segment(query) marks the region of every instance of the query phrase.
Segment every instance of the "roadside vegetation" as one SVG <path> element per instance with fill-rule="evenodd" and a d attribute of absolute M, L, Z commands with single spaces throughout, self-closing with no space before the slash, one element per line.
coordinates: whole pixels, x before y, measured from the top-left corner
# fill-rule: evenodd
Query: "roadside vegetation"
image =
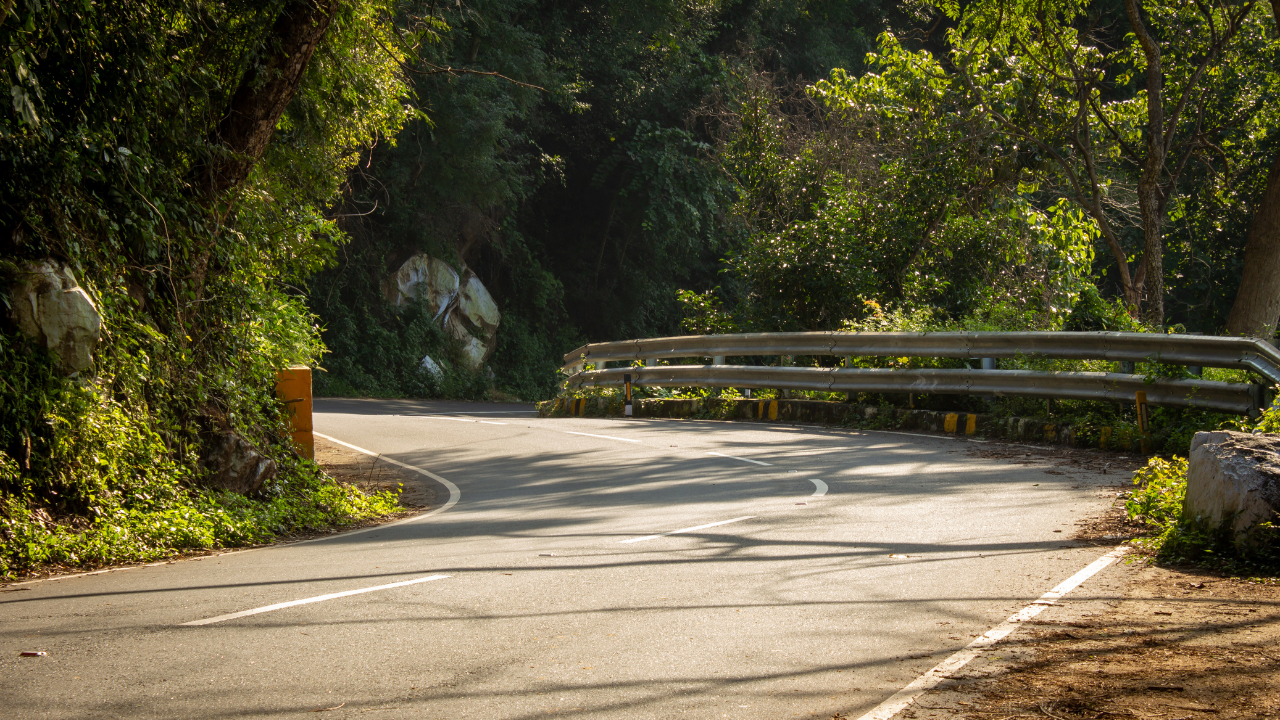
<path fill-rule="evenodd" d="M 1176 455 L 1168 458 L 1152 457 L 1147 466 L 1134 473 L 1134 488 L 1126 500 L 1125 509 L 1129 518 L 1145 524 L 1151 531 L 1151 536 L 1134 541 L 1136 545 L 1153 560 L 1162 564 L 1200 566 L 1232 576 L 1251 577 L 1255 576 L 1280 577 L 1280 528 L 1272 522 L 1259 523 L 1244 539 L 1232 538 L 1231 523 L 1225 521 L 1217 528 L 1207 528 L 1195 518 L 1187 517 L 1183 510 L 1187 487 L 1188 459 Z M 1231 429 L 1259 433 L 1280 433 L 1280 407 L 1271 407 L 1255 422 L 1236 422 Z"/>
<path fill-rule="evenodd" d="M 90 3 L 56 1 L 0 3 L 0 39 L 7 62 L 0 75 L 13 100 L 12 111 L 0 115 L 0 304 L 6 309 L 0 335 L 0 579 L 45 566 L 86 566 L 165 557 L 181 550 L 250 544 L 303 529 L 348 523 L 394 509 L 394 497 L 366 497 L 324 477 L 318 468 L 297 458 L 273 386 L 277 370 L 293 364 L 317 364 L 324 350 L 317 325 L 299 288 L 314 271 L 330 263 L 342 234 L 324 213 L 335 202 L 363 147 L 391 138 L 413 113 L 399 58 L 427 30 L 397 17 L 390 2 L 331 2 L 195 3 L 148 0 Z M 46 259 L 68 268 L 102 320 L 89 368 L 71 372 L 19 330 L 11 312 L 28 298 L 11 294 L 32 263 Z M 273 478 L 249 497 L 204 488 L 209 444 L 227 436 L 239 437 L 276 465 Z"/>
<path fill-rule="evenodd" d="M 87 564 L 163 556 L 184 548 L 227 546 L 388 513 L 394 500 L 335 485 L 291 448 L 283 409 L 272 390 L 276 371 L 295 363 L 314 367 L 317 394 L 539 400 L 560 392 L 559 357 L 580 342 L 666 334 L 784 330 L 1126 330 L 1274 335 L 1280 285 L 1280 133 L 1275 10 L 1267 3 L 1040 2 L 896 3 L 812 0 L 555 3 L 532 0 L 266 0 L 262 2 L 17 0 L 0 4 L 1 79 L 12 101 L 0 118 L 0 572 L 7 577 L 44 563 Z M 466 371 L 458 345 L 426 305 L 391 308 L 382 290 L 389 273 L 417 252 L 470 268 L 491 292 L 503 318 L 485 366 Z M 68 269 L 102 318 L 91 367 L 69 372 L 18 328 L 12 287 L 43 260 Z M 278 468 L 261 490 L 233 498 L 207 486 L 210 447 L 233 433 Z M 1133 421 L 1125 408 L 1006 400 L 981 410 L 1111 425 Z M 1169 450 L 1228 417 L 1157 410 L 1153 419 Z M 1096 369 L 1092 365 L 1016 360 L 1009 367 Z M 873 364 L 920 367 L 922 359 L 890 358 Z M 441 373 L 422 369 L 425 355 L 441 359 Z M 1139 368 L 1173 377 L 1180 368 Z"/>

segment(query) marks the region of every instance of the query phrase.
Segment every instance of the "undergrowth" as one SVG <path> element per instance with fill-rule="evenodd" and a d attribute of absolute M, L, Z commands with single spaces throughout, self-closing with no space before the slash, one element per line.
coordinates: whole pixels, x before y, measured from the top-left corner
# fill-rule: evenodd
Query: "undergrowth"
<path fill-rule="evenodd" d="M 1163 564 L 1203 566 L 1232 576 L 1280 578 L 1280 529 L 1273 521 L 1257 524 L 1244 538 L 1233 538 L 1232 525 L 1229 519 L 1216 526 L 1210 525 L 1201 518 L 1189 517 L 1184 509 L 1188 478 L 1188 459 L 1176 456 L 1168 459 L 1156 457 L 1134 474 L 1135 490 L 1130 493 L 1124 509 L 1130 518 L 1144 523 L 1153 530 L 1150 536 L 1136 540 L 1134 544 L 1156 562 Z M 1280 406 L 1272 406 L 1253 426 L 1241 428 L 1255 432 L 1273 432 L 1280 421 Z"/>
<path fill-rule="evenodd" d="M 257 497 L 199 488 L 180 466 L 158 463 L 156 469 L 169 471 L 146 476 L 127 493 L 112 489 L 89 498 L 94 504 L 87 515 L 60 516 L 29 494 L 0 494 L 0 579 L 9 580 L 37 569 L 89 568 L 110 564 L 146 562 L 172 557 L 185 551 L 254 545 L 297 533 L 340 527 L 365 519 L 386 515 L 400 509 L 397 493 L 383 492 L 369 495 L 325 476 L 318 466 L 306 460 L 295 460 L 293 466 L 281 468 L 282 479 Z M 18 464 L 0 451 L 0 479 L 10 483 L 18 480 Z"/>
<path fill-rule="evenodd" d="M 109 289 L 94 293 L 103 309 L 103 337 L 92 374 L 65 377 L 49 354 L 17 333 L 0 333 L 0 485 L 0 581 L 48 569 L 82 568 L 157 560 L 185 551 L 251 545 L 298 532 L 338 527 L 398 510 L 395 494 L 368 495 L 328 478 L 318 466 L 297 456 L 290 445 L 284 409 L 274 396 L 275 368 L 314 360 L 321 351 L 304 309 L 294 299 L 263 292 L 256 307 L 241 308 L 257 320 L 226 325 L 218 351 L 193 352 L 189 344 L 159 333 L 130 307 L 128 299 Z M 276 476 L 250 498 L 202 487 L 200 457 L 204 433 L 229 430 L 241 434 L 278 465 Z"/>

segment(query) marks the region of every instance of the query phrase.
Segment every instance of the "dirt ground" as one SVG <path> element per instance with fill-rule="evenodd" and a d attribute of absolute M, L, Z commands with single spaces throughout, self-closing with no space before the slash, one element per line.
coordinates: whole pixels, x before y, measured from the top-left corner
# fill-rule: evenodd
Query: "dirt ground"
<path fill-rule="evenodd" d="M 360 453 L 317 436 L 315 440 L 315 461 L 340 482 L 353 484 L 366 493 L 402 489 L 400 502 L 414 514 L 419 513 L 435 502 L 434 486 L 428 483 L 416 473 L 402 469 L 381 459 Z M 380 522 L 395 518 L 383 518 Z"/>
<path fill-rule="evenodd" d="M 923 695 L 900 718 L 971 718 L 975 720 L 1143 718 L 1166 720 L 1202 718 L 1260 718 L 1280 716 L 1280 586 L 1273 580 L 1250 581 L 1225 577 L 1204 569 L 1155 567 L 1135 553 L 1089 581 L 954 675 L 947 685 Z M 977 445 L 970 452 L 1017 461 L 1019 453 L 1030 463 L 1117 474 L 1116 493 L 1130 487 L 1132 472 L 1146 460 L 1093 451 L 1050 448 L 1031 449 L 994 445 Z M 1112 548 L 1143 531 L 1123 515 L 1123 497 L 1117 497 L 1108 513 L 1081 521 L 1072 540 Z"/>

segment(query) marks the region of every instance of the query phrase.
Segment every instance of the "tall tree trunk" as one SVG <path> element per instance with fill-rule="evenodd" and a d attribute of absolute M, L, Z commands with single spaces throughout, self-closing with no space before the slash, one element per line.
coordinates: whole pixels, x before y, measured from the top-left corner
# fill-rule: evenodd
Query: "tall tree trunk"
<path fill-rule="evenodd" d="M 1243 257 L 1244 267 L 1240 286 L 1227 320 L 1227 333 L 1234 335 L 1258 337 L 1270 340 L 1275 336 L 1277 321 L 1280 317 L 1280 155 L 1278 153 L 1267 178 L 1265 190 L 1252 219 Z M 1273 21 L 1280 25 L 1280 0 L 1272 0 Z"/>
<path fill-rule="evenodd" d="M 1146 152 L 1137 191 L 1144 236 L 1143 272 L 1139 297 L 1145 301 L 1142 314 L 1147 323 L 1159 327 L 1164 325 L 1162 244 L 1163 206 L 1160 182 L 1167 155 L 1163 84 L 1162 56 L 1158 43 L 1146 28 L 1141 16 L 1139 0 L 1124 0 L 1130 25 L 1146 58 L 1145 84 L 1147 111 L 1145 140 Z"/>
<path fill-rule="evenodd" d="M 1252 219 L 1244 252 L 1244 265 L 1241 283 L 1227 321 L 1228 334 L 1272 339 L 1280 313 L 1280 155 L 1277 155 L 1268 176 L 1265 190 Z"/>
<path fill-rule="evenodd" d="M 1138 198 L 1143 225 L 1144 247 L 1142 261 L 1144 265 L 1139 275 L 1137 292 L 1142 300 L 1142 317 L 1147 324 L 1158 328 L 1164 326 L 1163 292 L 1163 259 L 1162 224 L 1163 213 L 1158 182 L 1161 165 L 1154 165 L 1144 173 L 1138 184 Z"/>
<path fill-rule="evenodd" d="M 330 26 L 341 0 L 290 0 L 283 9 L 266 41 L 274 51 L 265 61 L 246 73 L 232 99 L 228 110 L 213 133 L 212 142 L 224 149 L 224 153 L 199 169 L 197 181 L 206 199 L 213 201 L 245 180 L 253 166 L 266 150 L 278 121 L 294 95 L 315 49 Z"/>

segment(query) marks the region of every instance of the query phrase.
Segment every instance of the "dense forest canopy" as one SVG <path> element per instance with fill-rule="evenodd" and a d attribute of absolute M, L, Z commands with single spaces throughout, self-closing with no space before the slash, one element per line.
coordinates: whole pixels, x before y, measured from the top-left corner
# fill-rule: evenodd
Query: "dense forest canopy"
<path fill-rule="evenodd" d="M 1275 6 L 1254 1 L 1014 0 L 903 3 L 825 0 L 664 0 L 651 2 L 338 0 L 0 0 L 1 77 L 12 99 L 0 126 L 0 491 L 5 539 L 25 538 L 0 571 L 51 558 L 117 557 L 130 543 L 121 532 L 181 521 L 193 545 L 238 542 L 289 527 L 323 477 L 293 453 L 271 383 L 279 368 L 298 363 L 315 366 L 320 394 L 545 398 L 557 392 L 559 356 L 580 341 L 691 332 L 930 328 L 1178 330 L 1274 337 L 1280 310 L 1280 147 Z M 424 253 L 483 283 L 503 317 L 483 366 L 467 366 L 436 308 L 387 302 L 386 281 L 406 260 Z M 100 335 L 85 366 L 69 368 L 42 338 L 22 329 L 19 290 L 39 265 L 77 285 L 101 317 Z M 251 503 L 202 488 L 211 447 L 234 436 L 279 464 L 280 472 Z"/>
<path fill-rule="evenodd" d="M 389 310 L 376 291 L 377 281 L 413 252 L 426 252 L 472 268 L 497 296 L 505 314 L 492 366 L 498 388 L 523 397 L 550 393 L 558 354 L 578 341 L 714 330 L 830 329 L 861 320 L 869 307 L 930 307 L 943 324 L 1009 328 L 1164 328 L 1271 335 L 1279 314 L 1274 224 L 1258 211 L 1275 158 L 1275 22 L 1268 4 L 1017 2 L 914 4 L 779 2 L 600 4 L 480 2 L 442 10 L 439 42 L 425 46 L 409 76 L 426 117 L 409 122 L 395 147 L 372 151 L 344 197 L 342 226 L 353 240 L 312 284 L 312 307 L 325 322 L 330 389 L 337 392 L 479 393 L 487 384 L 456 377 L 445 383 L 417 372 L 423 351 L 436 345 L 427 316 Z M 1242 263 L 1246 242 L 1259 262 Z"/>

